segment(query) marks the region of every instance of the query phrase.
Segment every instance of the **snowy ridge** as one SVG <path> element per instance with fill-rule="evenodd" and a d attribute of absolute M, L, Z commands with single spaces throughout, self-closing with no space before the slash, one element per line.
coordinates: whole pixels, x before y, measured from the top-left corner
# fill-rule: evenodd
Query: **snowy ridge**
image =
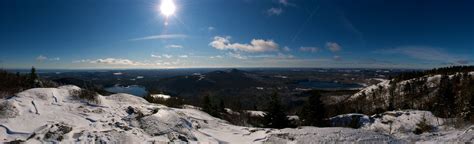
<path fill-rule="evenodd" d="M 396 85 L 396 90 L 394 91 L 398 91 L 401 95 L 403 95 L 403 91 L 402 90 L 407 83 L 415 81 L 415 80 L 424 79 L 426 80 L 425 85 L 429 88 L 436 88 L 439 83 L 441 76 L 442 75 L 429 75 L 418 78 L 416 78 L 399 82 Z M 347 100 L 351 101 L 356 99 L 365 94 L 367 96 L 381 88 L 385 90 L 389 88 L 392 81 L 393 80 L 378 79 L 376 80 L 382 81 L 374 85 L 369 86 L 361 90 L 350 97 Z M 388 100 L 389 95 L 387 91 L 384 91 L 382 95 L 381 96 L 387 100 Z M 474 75 L 474 72 L 469 72 L 470 76 Z M 455 75 L 449 75 L 450 78 L 454 76 Z M 460 74 L 462 73 L 458 73 L 456 74 Z M 431 94 L 426 94 L 429 95 Z"/>
<path fill-rule="evenodd" d="M 24 91 L 9 99 L 0 101 L 0 142 L 23 141 L 30 143 L 58 142 L 65 143 L 93 143 L 97 142 L 114 143 L 149 143 L 153 142 L 164 143 L 173 142 L 178 143 L 182 142 L 187 143 L 308 143 L 312 142 L 343 143 L 364 142 L 377 143 L 384 142 L 405 143 L 404 135 L 398 136 L 374 131 L 378 127 L 383 127 L 383 123 L 376 120 L 369 126 L 359 129 L 353 129 L 337 127 L 331 128 L 304 127 L 293 129 L 282 129 L 256 128 L 237 126 L 230 124 L 223 120 L 215 118 L 195 107 L 188 106 L 183 109 L 170 108 L 162 105 L 148 103 L 143 98 L 126 94 L 116 94 L 108 96 L 98 96 L 99 103 L 91 104 L 85 101 L 77 100 L 70 93 L 81 88 L 74 86 L 63 86 L 58 88 L 37 88 Z M 427 137 L 421 141 L 438 141 L 458 139 L 465 141 L 472 141 L 473 130 L 447 132 L 444 139 L 435 139 L 438 137 Z M 418 137 L 407 137 L 418 141 Z"/>
<path fill-rule="evenodd" d="M 380 79 L 378 80 L 382 81 L 377 84 L 369 86 L 365 88 L 353 95 L 354 96 L 349 97 L 349 100 L 351 100 L 355 99 L 359 97 L 364 93 L 366 94 L 375 90 L 380 87 L 387 88 L 389 86 L 390 80 Z"/>

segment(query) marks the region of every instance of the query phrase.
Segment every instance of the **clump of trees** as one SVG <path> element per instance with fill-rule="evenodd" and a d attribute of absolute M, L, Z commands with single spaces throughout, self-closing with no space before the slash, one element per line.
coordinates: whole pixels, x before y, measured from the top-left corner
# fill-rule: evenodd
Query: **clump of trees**
<path fill-rule="evenodd" d="M 276 93 L 274 93 L 271 97 L 271 98 L 266 109 L 266 113 L 264 115 L 265 126 L 271 128 L 285 128 L 290 126 L 290 121 L 289 121 L 285 112 L 283 104 L 282 104 L 280 96 Z"/>
<path fill-rule="evenodd" d="M 143 98 L 149 102 L 151 103 L 155 103 L 165 105 L 169 107 L 180 108 L 181 108 L 184 103 L 182 98 L 176 97 L 171 97 L 166 99 L 164 98 L 154 97 L 150 95 L 152 94 L 149 94 L 143 97 Z"/>
<path fill-rule="evenodd" d="M 3 98 L 14 95 L 14 94 L 30 88 L 45 87 L 53 87 L 58 86 L 53 82 L 40 79 L 36 72 L 36 70 L 33 66 L 29 74 L 20 74 L 19 72 L 15 73 L 11 73 L 5 70 L 0 70 L 0 98 Z"/>
<path fill-rule="evenodd" d="M 326 126 L 326 122 L 324 121 L 326 114 L 325 116 L 326 111 L 325 107 L 322 101 L 321 100 L 321 95 L 316 91 L 312 91 L 311 94 L 299 113 L 300 120 L 303 125 L 312 126 Z"/>
<path fill-rule="evenodd" d="M 202 103 L 201 107 L 203 111 L 215 117 L 222 118 L 222 115 L 226 113 L 225 106 L 224 102 L 222 100 L 216 99 L 210 99 L 212 98 L 208 95 L 205 95 L 202 99 Z"/>

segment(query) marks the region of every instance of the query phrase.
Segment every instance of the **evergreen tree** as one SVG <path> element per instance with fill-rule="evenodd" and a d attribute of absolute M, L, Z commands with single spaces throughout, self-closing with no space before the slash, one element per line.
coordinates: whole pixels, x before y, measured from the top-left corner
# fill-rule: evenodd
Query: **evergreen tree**
<path fill-rule="evenodd" d="M 303 125 L 316 126 L 323 126 L 324 121 L 325 111 L 326 111 L 322 101 L 320 100 L 321 96 L 318 92 L 313 92 L 309 98 L 308 99 L 308 100 L 303 107 L 300 113 L 300 115 L 302 122 Z"/>
<path fill-rule="evenodd" d="M 222 113 L 226 113 L 224 101 L 221 99 L 219 105 L 219 110 L 218 111 Z"/>
<path fill-rule="evenodd" d="M 212 115 L 213 111 L 212 113 L 212 106 L 210 96 L 206 95 L 203 97 L 202 104 L 202 110 L 207 113 L 211 115 Z"/>
<path fill-rule="evenodd" d="M 445 117 L 449 117 L 451 116 L 451 112 L 454 105 L 454 100 L 453 85 L 448 76 L 446 75 L 442 75 L 440 79 L 440 82 L 438 90 L 437 104 L 435 107 L 435 112 L 438 116 Z"/>
<path fill-rule="evenodd" d="M 395 109 L 394 102 L 395 93 L 396 87 L 397 86 L 395 81 L 393 80 L 391 80 L 389 84 L 389 95 L 388 106 L 387 110 L 389 111 L 393 111 Z"/>
<path fill-rule="evenodd" d="M 283 106 L 281 102 L 281 99 L 278 94 L 276 94 L 276 93 L 272 95 L 267 108 L 266 110 L 266 114 L 264 116 L 265 124 L 267 127 L 274 128 L 284 128 L 289 126 L 289 121 L 285 113 L 284 114 Z"/>
<path fill-rule="evenodd" d="M 36 73 L 36 69 L 33 67 L 32 66 L 29 78 L 29 82 L 30 86 L 34 88 L 34 87 L 38 87 L 37 86 L 38 75 Z"/>

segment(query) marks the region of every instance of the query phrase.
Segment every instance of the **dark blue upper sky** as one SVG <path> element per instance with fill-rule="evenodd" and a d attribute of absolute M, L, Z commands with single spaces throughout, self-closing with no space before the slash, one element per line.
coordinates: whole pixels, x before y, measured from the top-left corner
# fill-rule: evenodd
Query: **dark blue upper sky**
<path fill-rule="evenodd" d="M 5 68 L 27 68 L 33 66 L 41 68 L 161 68 L 188 67 L 320 67 L 403 68 L 428 68 L 452 65 L 472 65 L 474 61 L 474 1 L 468 0 L 451 1 L 431 0 L 361 0 L 357 1 L 337 0 L 171 0 L 176 6 L 176 12 L 167 18 L 160 11 L 161 0 L 1 0 L 0 5 L 0 65 Z"/>

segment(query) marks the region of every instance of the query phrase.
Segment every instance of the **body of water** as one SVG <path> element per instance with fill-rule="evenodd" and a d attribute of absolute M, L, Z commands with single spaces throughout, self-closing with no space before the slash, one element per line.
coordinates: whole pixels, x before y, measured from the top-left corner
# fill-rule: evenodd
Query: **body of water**
<path fill-rule="evenodd" d="M 316 81 L 305 81 L 297 83 L 300 84 L 298 85 L 305 87 L 305 88 L 318 89 L 334 90 L 335 89 L 341 90 L 352 89 L 356 89 L 363 88 L 363 85 L 351 83 L 342 83 L 334 82 Z"/>
<path fill-rule="evenodd" d="M 143 97 L 147 95 L 148 93 L 145 87 L 137 85 L 124 86 L 120 85 L 114 85 L 113 87 L 109 87 L 105 88 L 106 91 L 114 93 L 124 93 L 131 94 L 137 96 Z"/>

